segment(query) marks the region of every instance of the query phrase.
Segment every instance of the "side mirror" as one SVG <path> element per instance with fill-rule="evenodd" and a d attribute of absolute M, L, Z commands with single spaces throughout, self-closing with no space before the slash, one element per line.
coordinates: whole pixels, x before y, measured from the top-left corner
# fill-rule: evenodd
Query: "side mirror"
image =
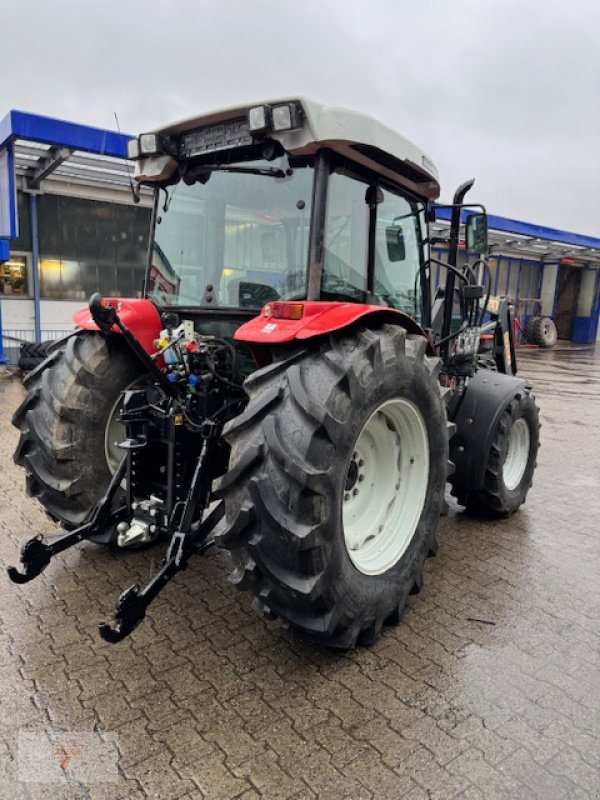
<path fill-rule="evenodd" d="M 487 214 L 483 213 L 473 213 L 467 217 L 465 229 L 466 249 L 466 254 L 487 254 L 488 240 Z"/>
<path fill-rule="evenodd" d="M 386 227 L 386 243 L 389 262 L 397 262 L 405 260 L 406 255 L 405 250 L 404 233 L 402 227 L 396 223 Z"/>

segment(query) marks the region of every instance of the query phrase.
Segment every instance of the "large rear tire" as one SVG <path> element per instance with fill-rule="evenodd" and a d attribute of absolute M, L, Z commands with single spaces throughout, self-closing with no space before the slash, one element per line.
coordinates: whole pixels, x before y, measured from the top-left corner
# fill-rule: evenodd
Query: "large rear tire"
<path fill-rule="evenodd" d="M 250 400 L 243 414 L 226 427 L 225 436 L 231 446 L 230 468 L 217 487 L 226 505 L 226 529 L 217 542 L 231 551 L 234 568 L 230 581 L 255 595 L 254 607 L 267 616 L 279 616 L 298 634 L 325 645 L 343 649 L 374 641 L 384 624 L 399 622 L 408 595 L 421 590 L 424 559 L 436 550 L 435 535 L 443 505 L 448 465 L 448 425 L 438 377 L 440 360 L 426 355 L 426 340 L 387 324 L 378 330 L 362 329 L 334 334 L 313 350 L 297 354 L 252 374 L 245 384 Z"/>
<path fill-rule="evenodd" d="M 112 448 L 107 446 L 106 436 L 110 419 L 116 413 L 121 392 L 141 377 L 142 368 L 118 336 L 106 337 L 100 333 L 82 332 L 69 338 L 53 350 L 45 362 L 29 375 L 24 384 L 29 392 L 13 418 L 13 424 L 22 432 L 14 457 L 15 462 L 26 469 L 26 483 L 28 494 L 36 498 L 52 518 L 68 528 L 80 525 L 86 514 L 108 485 L 111 475 L 109 463 Z"/>

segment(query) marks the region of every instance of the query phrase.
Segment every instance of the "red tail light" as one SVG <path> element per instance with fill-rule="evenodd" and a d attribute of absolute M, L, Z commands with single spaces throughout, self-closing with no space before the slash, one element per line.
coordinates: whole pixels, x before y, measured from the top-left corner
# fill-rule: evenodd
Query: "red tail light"
<path fill-rule="evenodd" d="M 303 316 L 304 307 L 302 303 L 280 302 L 274 302 L 264 307 L 264 312 L 266 317 L 271 317 L 281 319 L 300 320 Z"/>

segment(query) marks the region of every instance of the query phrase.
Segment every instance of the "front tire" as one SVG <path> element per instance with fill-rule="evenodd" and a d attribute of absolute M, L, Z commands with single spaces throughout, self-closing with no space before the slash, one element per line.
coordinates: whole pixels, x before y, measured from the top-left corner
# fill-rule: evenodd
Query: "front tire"
<path fill-rule="evenodd" d="M 139 379 L 143 373 L 142 367 L 118 336 L 107 337 L 99 333 L 81 332 L 67 339 L 51 353 L 47 360 L 26 378 L 27 396 L 13 417 L 13 424 L 22 431 L 14 457 L 15 462 L 26 469 L 26 485 L 28 493 L 40 502 L 52 519 L 69 529 L 80 525 L 91 507 L 100 497 L 111 479 L 106 442 L 109 418 L 116 412 L 121 391 Z"/>
<path fill-rule="evenodd" d="M 459 502 L 471 511 L 493 517 L 506 517 L 515 512 L 525 501 L 528 492 L 532 484 L 539 444 L 539 415 L 534 396 L 526 389 L 516 396 L 504 409 L 495 428 L 485 470 L 483 490 L 458 493 Z"/>
<path fill-rule="evenodd" d="M 317 348 L 255 372 L 245 383 L 250 400 L 245 412 L 226 427 L 225 435 L 231 446 L 230 468 L 217 489 L 226 501 L 226 529 L 218 543 L 230 550 L 233 562 L 232 583 L 255 594 L 255 608 L 267 616 L 281 616 L 285 624 L 304 637 L 340 649 L 374 641 L 384 624 L 399 621 L 408 595 L 421 589 L 423 561 L 436 550 L 435 534 L 443 504 L 448 465 L 448 425 L 438 377 L 440 360 L 426 355 L 426 340 L 387 324 L 378 330 L 362 329 L 332 335 Z"/>

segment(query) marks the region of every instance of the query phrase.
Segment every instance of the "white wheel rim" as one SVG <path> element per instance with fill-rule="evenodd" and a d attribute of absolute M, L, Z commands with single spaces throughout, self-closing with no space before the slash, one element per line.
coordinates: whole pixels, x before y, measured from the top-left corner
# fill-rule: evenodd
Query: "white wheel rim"
<path fill-rule="evenodd" d="M 515 490 L 520 483 L 523 477 L 528 463 L 530 448 L 530 431 L 528 425 L 524 418 L 519 418 L 512 425 L 509 433 L 507 451 L 503 467 L 503 478 L 505 486 L 508 490 Z"/>
<path fill-rule="evenodd" d="M 129 390 L 136 388 L 140 388 L 145 385 L 151 385 L 151 381 L 148 375 L 142 375 L 130 383 L 119 395 L 110 412 L 107 424 L 105 429 L 104 444 L 105 457 L 108 468 L 111 474 L 114 474 L 121 461 L 125 451 L 117 446 L 125 439 L 125 427 L 118 419 L 122 408 L 123 392 Z"/>
<path fill-rule="evenodd" d="M 367 421 L 358 436 L 346 474 L 342 514 L 346 549 L 353 564 L 364 575 L 377 575 L 386 572 L 400 560 L 412 540 L 424 507 L 429 477 L 429 445 L 427 432 L 422 415 L 413 403 L 405 399 L 394 399 L 381 404 Z"/>

